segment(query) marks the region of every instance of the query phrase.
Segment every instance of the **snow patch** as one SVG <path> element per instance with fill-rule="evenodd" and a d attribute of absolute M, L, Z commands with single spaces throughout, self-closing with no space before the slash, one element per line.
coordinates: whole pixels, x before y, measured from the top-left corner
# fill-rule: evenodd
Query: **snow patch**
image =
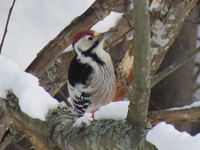
<path fill-rule="evenodd" d="M 168 28 L 172 26 L 173 25 L 169 23 L 166 25 Z"/>
<path fill-rule="evenodd" d="M 153 1 L 150 6 L 149 10 L 152 11 L 154 9 L 158 8 L 160 5 L 160 3 L 155 0 L 153 0 Z"/>
<path fill-rule="evenodd" d="M 73 49 L 72 44 L 70 44 L 63 52 L 63 53 L 72 51 Z"/>
<path fill-rule="evenodd" d="M 92 30 L 96 30 L 98 32 L 104 32 L 109 30 L 110 28 L 115 27 L 119 20 L 122 18 L 123 14 L 124 13 L 120 13 L 114 12 L 112 11 L 104 20 L 100 21 L 91 28 Z"/>
<path fill-rule="evenodd" d="M 133 35 L 132 35 L 128 37 L 127 36 L 127 40 L 131 41 L 132 39 L 133 41 Z"/>
<path fill-rule="evenodd" d="M 0 81 L 0 97 L 2 98 L 6 98 L 8 91 L 11 91 L 18 97 L 19 101 L 19 105 L 22 111 L 28 115 L 33 118 L 38 118 L 45 121 L 45 117 L 49 110 L 57 106 L 58 102 L 58 101 L 51 97 L 43 88 L 39 86 L 39 82 L 37 78 L 32 75 L 28 73 L 23 72 L 18 66 L 17 64 L 7 59 L 6 59 L 0 55 L 0 72 L 1 76 Z"/>
<path fill-rule="evenodd" d="M 169 38 L 170 37 L 171 39 L 174 35 L 175 34 L 170 34 Z"/>
<path fill-rule="evenodd" d="M 197 102 L 193 102 L 191 105 L 187 105 L 182 107 L 176 107 L 169 109 L 166 110 L 171 110 L 169 111 L 174 110 L 188 109 L 195 107 L 199 107 L 200 105 L 200 101 L 195 101 Z"/>
<path fill-rule="evenodd" d="M 119 101 L 115 102 L 112 102 L 100 108 L 98 112 L 97 110 L 94 114 L 94 118 L 95 120 L 106 119 L 123 120 L 125 120 L 128 112 L 128 109 L 129 101 Z"/>
<path fill-rule="evenodd" d="M 153 56 L 158 54 L 158 48 L 152 48 L 151 51 L 151 57 L 153 57 Z"/>
<path fill-rule="evenodd" d="M 119 120 L 125 120 L 128 112 L 129 101 L 125 101 L 125 98 L 124 101 L 120 101 L 112 102 L 104 106 L 102 106 L 99 110 L 94 113 L 94 120 L 108 119 Z M 93 120 L 92 115 L 91 113 L 85 113 L 83 116 L 83 117 L 78 118 L 74 124 L 73 123 L 73 127 L 77 127 L 83 125 L 89 126 Z"/>
<path fill-rule="evenodd" d="M 166 46 L 164 50 L 168 50 L 169 46 Z"/>
<path fill-rule="evenodd" d="M 158 124 L 149 131 L 146 137 L 147 141 L 148 141 L 156 146 L 158 150 L 199 150 L 200 148 L 200 134 L 195 135 L 197 136 L 192 136 L 185 132 L 180 132 L 173 127 L 172 125 L 162 122 Z"/>
<path fill-rule="evenodd" d="M 165 32 L 166 26 L 162 23 L 164 22 L 162 22 L 158 19 L 156 20 L 155 21 L 155 22 L 152 26 L 152 32 L 155 34 L 152 36 L 152 40 L 161 46 L 164 46 L 168 44 L 169 40 L 168 38 L 163 39 L 162 36 L 166 34 L 166 30 Z"/>
<path fill-rule="evenodd" d="M 175 20 L 175 16 L 174 15 L 170 15 L 169 18 L 171 20 Z"/>

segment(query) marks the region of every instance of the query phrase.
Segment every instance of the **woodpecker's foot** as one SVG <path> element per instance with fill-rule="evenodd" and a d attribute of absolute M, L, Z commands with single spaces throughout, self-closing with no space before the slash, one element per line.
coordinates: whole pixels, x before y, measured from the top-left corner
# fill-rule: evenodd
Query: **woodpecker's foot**
<path fill-rule="evenodd" d="M 73 127 L 86 126 L 92 125 L 91 124 L 92 120 L 93 122 L 92 114 L 90 113 L 85 113 L 82 117 L 78 118 L 74 124 L 73 123 Z"/>
<path fill-rule="evenodd" d="M 94 113 L 98 110 L 91 110 L 90 112 L 92 115 L 93 120 L 94 118 Z"/>

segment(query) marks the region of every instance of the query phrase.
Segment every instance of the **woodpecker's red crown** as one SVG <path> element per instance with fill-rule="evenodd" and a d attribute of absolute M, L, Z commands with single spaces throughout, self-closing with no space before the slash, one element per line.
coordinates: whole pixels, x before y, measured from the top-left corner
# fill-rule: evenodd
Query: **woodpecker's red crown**
<path fill-rule="evenodd" d="M 78 33 L 77 32 L 73 38 L 73 43 L 72 44 L 74 48 L 74 44 L 80 39 L 84 36 L 86 35 L 90 35 L 94 36 L 95 32 L 94 30 L 90 30 L 89 29 L 80 31 Z"/>

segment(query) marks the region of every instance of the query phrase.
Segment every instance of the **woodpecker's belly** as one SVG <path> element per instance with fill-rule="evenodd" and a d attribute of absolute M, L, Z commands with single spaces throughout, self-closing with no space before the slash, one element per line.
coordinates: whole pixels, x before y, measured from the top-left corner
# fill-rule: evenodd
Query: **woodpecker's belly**
<path fill-rule="evenodd" d="M 88 90 L 90 90 L 91 98 L 91 104 L 86 110 L 86 112 L 88 112 L 92 111 L 97 110 L 102 106 L 112 101 L 115 95 L 115 78 L 114 69 L 109 67 L 105 65 L 101 66 L 98 66 L 98 67 L 90 79 L 91 79 L 91 83 L 95 83 L 91 85 L 88 85 Z"/>
<path fill-rule="evenodd" d="M 116 81 L 115 80 L 115 76 L 113 67 L 111 67 L 104 65 L 94 65 L 96 66 L 92 66 L 92 72 L 85 82 L 79 83 L 72 85 L 68 82 L 68 88 L 70 96 L 71 99 L 76 109 L 79 113 L 88 112 L 94 111 L 99 109 L 102 106 L 112 101 L 115 95 L 115 85 Z"/>

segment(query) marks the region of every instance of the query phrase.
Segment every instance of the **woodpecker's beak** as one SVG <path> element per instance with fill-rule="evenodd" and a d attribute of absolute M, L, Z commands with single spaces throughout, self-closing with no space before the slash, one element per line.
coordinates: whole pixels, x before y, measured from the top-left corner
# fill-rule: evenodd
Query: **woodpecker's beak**
<path fill-rule="evenodd" d="M 99 36 L 98 40 L 101 41 L 105 40 L 113 34 L 119 30 L 117 29 L 113 29 L 115 30 L 112 30 L 102 33 L 99 34 Z"/>

